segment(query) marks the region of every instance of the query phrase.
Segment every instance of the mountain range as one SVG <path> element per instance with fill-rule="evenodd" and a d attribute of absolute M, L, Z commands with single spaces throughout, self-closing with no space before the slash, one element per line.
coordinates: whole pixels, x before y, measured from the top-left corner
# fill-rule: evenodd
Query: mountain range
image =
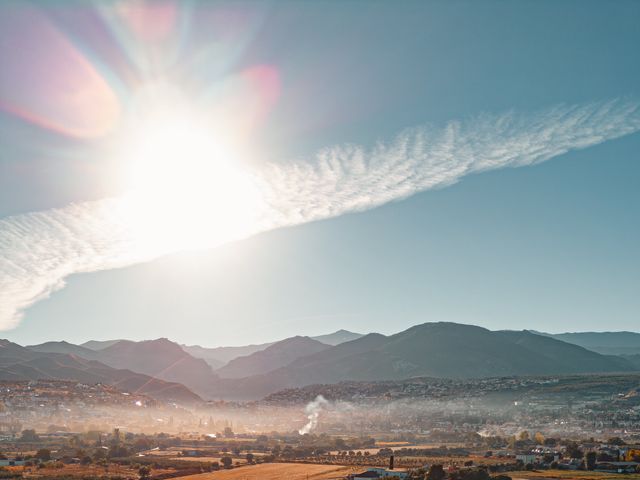
<path fill-rule="evenodd" d="M 275 343 L 262 350 L 257 351 L 249 355 L 235 358 L 222 367 L 216 370 L 216 373 L 223 378 L 239 378 L 266 373 L 288 365 L 297 360 L 303 357 L 326 350 L 332 347 L 310 337 L 296 336 Z"/>
<path fill-rule="evenodd" d="M 575 344 L 599 353 L 611 355 L 629 355 L 640 354 L 640 333 L 624 331 L 618 332 L 580 332 L 553 334 L 534 332 L 543 335 L 548 336 L 569 343 Z"/>
<path fill-rule="evenodd" d="M 577 341 L 608 348 L 633 348 L 636 334 L 621 332 L 617 335 L 592 333 L 551 335 L 532 331 L 491 331 L 478 326 L 442 322 L 421 324 L 390 336 L 374 333 L 363 335 L 342 330 L 325 336 L 313 337 L 296 336 L 276 342 L 248 346 L 207 348 L 198 346 L 183 346 L 164 338 L 138 342 L 123 340 L 93 342 L 77 345 L 66 342 L 50 342 L 21 348 L 24 355 L 15 357 L 10 369 L 0 348 L 0 378 L 7 378 L 16 370 L 31 380 L 41 373 L 28 366 L 37 360 L 50 359 L 60 366 L 53 372 L 41 371 L 50 377 L 91 381 L 100 372 L 112 383 L 118 381 L 118 372 L 128 371 L 130 375 L 162 382 L 157 385 L 181 385 L 184 397 L 216 399 L 254 400 L 282 389 L 321 383 L 333 383 L 350 380 L 357 381 L 399 380 L 415 377 L 477 378 L 501 376 L 571 374 L 640 371 L 640 360 L 631 355 L 609 355 L 578 345 Z"/>
<path fill-rule="evenodd" d="M 211 348 L 203 347 L 196 345 L 183 345 L 182 348 L 195 357 L 204 359 L 208 363 L 215 369 L 222 367 L 236 358 L 249 355 L 264 350 L 278 342 L 269 342 L 271 343 L 256 344 L 241 346 L 227 346 Z M 342 329 L 329 334 L 312 337 L 307 337 L 327 345 L 333 346 L 362 337 L 362 334 L 356 333 Z"/>
<path fill-rule="evenodd" d="M 21 346 L 6 340 L 0 340 L 0 380 L 18 381 L 25 380 L 73 380 L 84 383 L 103 383 L 113 385 L 124 391 L 142 393 L 158 400 L 183 404 L 191 404 L 203 401 L 200 397 L 180 383 L 169 382 L 127 369 L 114 368 L 94 360 L 84 358 L 73 353 L 49 352 L 43 352 Z M 51 347 L 59 350 L 58 346 Z"/>
<path fill-rule="evenodd" d="M 519 375 L 536 375 L 634 371 L 634 365 L 624 358 L 598 354 L 582 347 L 525 331 L 490 331 L 480 327 L 450 323 L 425 323 L 388 337 L 378 334 L 371 334 L 301 358 L 286 366 L 265 374 L 242 378 L 232 381 L 226 379 L 219 382 L 218 391 L 225 392 L 227 398 L 242 399 L 258 398 L 281 389 L 320 383 L 335 383 L 348 380 L 362 381 L 395 380 L 421 376 L 459 378 L 474 378 Z"/>

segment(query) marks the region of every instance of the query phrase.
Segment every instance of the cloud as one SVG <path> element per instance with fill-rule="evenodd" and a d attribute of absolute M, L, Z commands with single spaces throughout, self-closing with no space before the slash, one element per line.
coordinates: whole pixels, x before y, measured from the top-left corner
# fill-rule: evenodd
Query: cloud
<path fill-rule="evenodd" d="M 197 243 L 199 248 L 208 248 L 274 228 L 295 225 L 377 207 L 388 202 L 400 200 L 419 192 L 452 184 L 469 174 L 501 168 L 526 166 L 542 162 L 572 150 L 585 148 L 640 130 L 640 108 L 637 102 L 624 100 L 573 106 L 558 106 L 527 115 L 512 112 L 500 115 L 484 115 L 449 123 L 443 127 L 422 126 L 405 130 L 389 142 L 380 142 L 369 148 L 356 145 L 335 146 L 318 152 L 315 158 L 302 161 L 266 165 L 253 173 L 262 195 L 258 219 L 247 228 L 220 230 L 216 236 Z M 199 229 L 191 230 L 180 221 L 181 212 L 155 213 L 160 218 L 149 231 L 141 232 L 139 224 L 142 217 L 134 213 L 126 198 L 114 198 L 0 219 L 0 329 L 10 329 L 18 324 L 26 308 L 64 286 L 65 278 L 72 274 L 110 269 L 147 261 L 182 249 L 185 244 L 178 241 L 162 241 L 179 225 L 183 232 L 182 239 L 198 235 Z M 198 222 L 216 222 L 216 218 L 200 218 Z"/>

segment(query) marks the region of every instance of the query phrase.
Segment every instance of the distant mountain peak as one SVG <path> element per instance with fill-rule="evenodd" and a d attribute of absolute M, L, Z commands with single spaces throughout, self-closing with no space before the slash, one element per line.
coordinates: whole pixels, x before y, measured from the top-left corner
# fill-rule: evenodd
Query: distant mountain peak
<path fill-rule="evenodd" d="M 341 329 L 329 334 L 328 334 L 311 337 L 313 339 L 332 346 L 338 345 L 338 344 L 354 340 L 363 336 L 363 334 L 353 332 L 343 329 Z"/>
<path fill-rule="evenodd" d="M 248 355 L 235 358 L 226 365 L 216 371 L 217 374 L 225 378 L 240 378 L 269 372 L 285 366 L 300 358 L 331 348 L 330 346 L 312 338 L 304 336 L 294 336 L 275 343 L 269 346 L 263 350 L 257 351 Z"/>

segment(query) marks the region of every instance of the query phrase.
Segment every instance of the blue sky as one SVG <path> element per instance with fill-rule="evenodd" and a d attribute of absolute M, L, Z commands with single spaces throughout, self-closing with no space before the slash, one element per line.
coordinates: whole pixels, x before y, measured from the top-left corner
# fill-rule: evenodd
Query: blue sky
<path fill-rule="evenodd" d="M 3 335 L 24 344 L 59 338 L 74 341 L 120 337 L 139 339 L 165 336 L 181 342 L 214 345 L 268 341 L 296 334 L 320 334 L 340 328 L 391 333 L 420 322 L 447 320 L 500 328 L 558 331 L 638 329 L 640 277 L 639 168 L 640 134 L 634 133 L 556 156 L 540 165 L 496 170 L 465 176 L 454 185 L 429 190 L 368 210 L 274 230 L 210 250 L 174 254 L 150 262 L 66 277 L 67 287 L 28 307 L 20 324 Z M 640 65 L 636 60 L 640 35 L 638 2 L 484 2 L 279 3 L 244 12 L 243 48 L 228 57 L 226 71 L 239 71 L 252 65 L 274 65 L 280 80 L 280 95 L 250 139 L 262 156 L 256 160 L 306 159 L 322 148 L 349 143 L 364 145 L 392 138 L 404 129 L 427 124 L 439 128 L 451 121 L 466 121 L 512 111 L 525 117 L 559 105 L 582 105 L 614 99 L 636 103 L 640 95 Z M 107 139 L 68 138 L 6 113 L 0 113 L 0 216 L 7 217 L 115 195 L 122 186 L 112 178 L 119 163 L 101 151 Z M 101 72 L 110 68 L 97 38 L 82 32 L 74 8 L 51 7 L 43 14 L 101 61 Z M 214 41 L 206 26 L 190 25 L 193 44 L 204 45 Z M 3 51 L 2 63 L 10 69 L 19 59 Z M 15 4 L 0 7 L 12 15 Z"/>

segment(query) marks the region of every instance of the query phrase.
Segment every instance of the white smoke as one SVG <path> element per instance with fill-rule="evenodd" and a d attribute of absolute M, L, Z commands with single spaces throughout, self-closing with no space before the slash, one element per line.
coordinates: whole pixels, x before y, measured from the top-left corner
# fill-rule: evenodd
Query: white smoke
<path fill-rule="evenodd" d="M 16 326 L 29 306 L 63 287 L 68 275 L 116 268 L 147 261 L 187 248 L 195 241 L 198 248 L 209 248 L 275 228 L 295 225 L 373 208 L 388 202 L 403 199 L 421 191 L 451 185 L 467 175 L 499 168 L 527 166 L 545 161 L 574 149 L 586 148 L 640 130 L 639 102 L 617 100 L 575 106 L 555 106 L 530 115 L 503 114 L 482 116 L 450 123 L 443 127 L 418 127 L 404 131 L 388 142 L 381 142 L 370 148 L 355 145 L 337 146 L 323 150 L 310 160 L 293 163 L 266 165 L 252 173 L 262 195 L 255 212 L 256 220 L 242 227 L 225 225 L 225 220 L 210 213 L 196 216 L 197 224 L 218 226 L 215 237 L 202 236 L 197 226 L 186 225 L 182 217 L 194 214 L 185 210 L 160 208 L 150 215 L 136 214 L 124 198 L 117 198 L 81 203 L 62 208 L 0 219 L 0 330 Z M 140 228 L 141 217 L 153 219 L 153 228 Z"/>
<path fill-rule="evenodd" d="M 319 395 L 305 407 L 305 412 L 307 415 L 308 422 L 298 431 L 300 435 L 308 434 L 316 428 L 318 424 L 319 416 L 323 408 L 330 403 L 321 395 Z"/>

